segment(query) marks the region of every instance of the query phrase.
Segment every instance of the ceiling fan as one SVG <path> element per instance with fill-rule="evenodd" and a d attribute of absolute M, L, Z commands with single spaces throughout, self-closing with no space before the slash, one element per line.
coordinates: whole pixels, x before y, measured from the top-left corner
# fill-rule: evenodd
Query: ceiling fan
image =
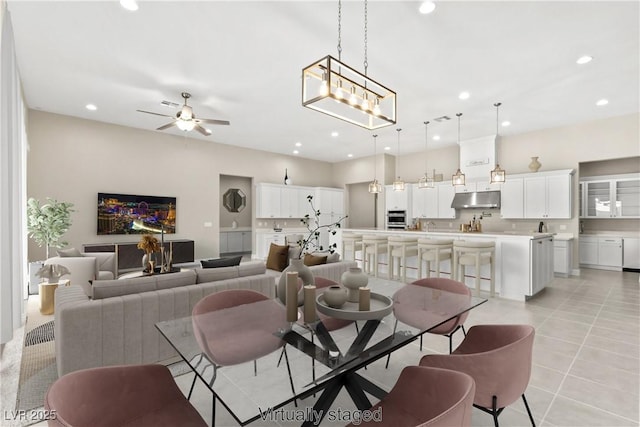
<path fill-rule="evenodd" d="M 188 131 L 195 130 L 204 135 L 207 136 L 211 135 L 211 131 L 200 124 L 204 123 L 220 125 L 229 125 L 230 121 L 211 119 L 199 119 L 195 117 L 192 107 L 187 105 L 187 100 L 192 96 L 186 92 L 182 92 L 181 95 L 184 99 L 184 104 L 181 109 L 176 115 L 174 121 L 159 127 L 155 130 L 164 130 L 169 128 L 175 126 L 184 131 Z M 141 110 L 136 110 L 140 112 L 174 119 L 174 116 Z"/>

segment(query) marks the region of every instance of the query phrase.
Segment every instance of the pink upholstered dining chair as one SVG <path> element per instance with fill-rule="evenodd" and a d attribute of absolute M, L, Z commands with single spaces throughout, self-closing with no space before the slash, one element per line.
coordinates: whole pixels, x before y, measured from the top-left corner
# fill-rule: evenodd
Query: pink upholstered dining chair
<path fill-rule="evenodd" d="M 458 294 L 471 296 L 471 291 L 464 283 L 446 278 L 433 277 L 421 279 L 410 283 L 410 285 L 421 286 Z M 449 352 L 451 353 L 453 349 L 453 345 L 452 341 L 454 333 L 461 329 L 464 335 L 467 335 L 463 324 L 469 313 L 465 312 L 453 319 L 429 331 L 428 333 L 447 336 L 449 340 Z M 422 327 L 420 316 L 416 316 L 414 311 L 406 311 L 401 308 L 394 307 L 394 316 L 396 320 L 394 327 L 394 333 L 399 320 L 408 325 L 418 328 Z M 423 343 L 423 334 L 420 337 L 420 351 L 422 351 Z M 396 293 L 402 293 L 404 288 L 400 288 Z M 390 355 L 387 358 L 386 368 L 388 366 Z"/>
<path fill-rule="evenodd" d="M 495 426 L 498 427 L 498 417 L 505 407 L 522 397 L 526 409 L 532 424 L 535 427 L 535 422 L 524 394 L 529 382 L 532 363 L 532 352 L 535 330 L 531 325 L 478 325 L 470 328 L 465 338 L 458 348 L 451 355 L 425 355 L 420 362 L 421 366 L 444 368 L 466 373 L 473 377 L 476 383 L 474 406 L 493 416 Z"/>
<path fill-rule="evenodd" d="M 384 426 L 403 427 L 457 427 L 470 426 L 473 399 L 475 390 L 474 380 L 468 375 L 463 373 L 444 369 L 410 366 L 403 369 L 396 383 L 388 395 L 377 404 L 371 408 L 373 418 L 357 424 L 353 423 L 348 426 L 386 427 Z"/>
<path fill-rule="evenodd" d="M 284 306 L 275 302 L 265 305 L 263 310 L 257 308 L 251 312 L 255 317 L 249 318 L 247 313 L 243 313 L 241 318 L 232 315 L 216 316 L 214 321 L 205 315 L 208 313 L 272 299 L 259 292 L 245 289 L 235 289 L 217 292 L 209 295 L 200 300 L 194 307 L 192 314 L 192 318 L 194 334 L 202 352 L 201 357 L 206 357 L 214 369 L 213 376 L 209 382 L 210 386 L 214 383 L 218 368 L 253 361 L 255 374 L 257 375 L 256 359 L 269 354 L 283 347 L 292 392 L 295 396 L 294 387 L 285 346 L 285 341 L 273 334 L 286 324 L 286 310 Z M 198 375 L 194 375 L 188 398 L 190 397 Z M 214 396 L 214 417 L 215 415 L 215 394 Z"/>
<path fill-rule="evenodd" d="M 56 418 L 48 420 L 48 427 L 73 426 L 111 427 L 126 426 L 149 427 L 172 426 L 206 427 L 207 424 L 196 410 L 188 401 L 176 384 L 168 368 L 162 365 L 128 365 L 93 368 L 69 373 L 56 380 L 50 387 L 45 396 L 44 407 L 46 411 L 55 411 Z"/>

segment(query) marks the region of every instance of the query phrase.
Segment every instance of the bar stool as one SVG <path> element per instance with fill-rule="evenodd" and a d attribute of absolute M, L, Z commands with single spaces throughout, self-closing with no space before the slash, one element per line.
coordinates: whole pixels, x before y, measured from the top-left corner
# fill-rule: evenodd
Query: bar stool
<path fill-rule="evenodd" d="M 399 258 L 398 263 L 398 272 L 399 280 L 401 278 L 403 282 L 406 282 L 406 263 L 407 257 L 418 256 L 418 238 L 407 236 L 389 236 L 388 239 L 389 262 L 388 269 L 388 278 L 393 281 L 394 277 L 395 258 Z"/>
<path fill-rule="evenodd" d="M 363 235 L 362 241 L 363 261 L 363 265 L 367 273 L 368 274 L 372 274 L 372 270 L 375 277 L 378 277 L 378 256 L 388 251 L 388 244 L 387 237 L 383 235 Z M 373 261 L 373 267 L 371 266 Z"/>
<path fill-rule="evenodd" d="M 464 283 L 465 275 L 465 270 L 467 266 L 475 266 L 475 282 L 476 294 L 480 293 L 480 283 L 481 279 L 480 268 L 483 265 L 490 264 L 490 295 L 495 296 L 495 242 L 479 241 L 471 241 L 455 240 L 453 244 L 453 266 L 452 271 L 455 275 L 454 279 Z"/>
<path fill-rule="evenodd" d="M 426 274 L 427 278 L 431 277 L 431 263 L 435 262 L 435 277 L 440 277 L 440 263 L 447 260 L 451 260 L 453 247 L 453 239 L 438 239 L 420 238 L 418 241 L 418 279 L 423 278 L 422 273 L 422 262 L 425 260 L 427 269 Z M 451 277 L 453 277 L 453 264 L 451 267 Z"/>
<path fill-rule="evenodd" d="M 363 241 L 363 235 L 354 233 L 342 233 L 342 253 L 345 261 L 347 258 L 347 249 L 349 249 L 352 255 L 352 260 L 356 262 L 356 251 L 362 251 L 363 247 L 362 239 Z"/>

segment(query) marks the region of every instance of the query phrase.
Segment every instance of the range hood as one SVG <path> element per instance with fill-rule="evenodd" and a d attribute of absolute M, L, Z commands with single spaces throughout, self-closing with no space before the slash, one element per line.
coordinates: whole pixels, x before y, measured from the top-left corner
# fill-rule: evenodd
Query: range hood
<path fill-rule="evenodd" d="M 487 208 L 500 208 L 500 191 L 484 191 L 482 192 L 473 192 L 455 193 L 451 206 L 451 207 L 455 209 Z"/>

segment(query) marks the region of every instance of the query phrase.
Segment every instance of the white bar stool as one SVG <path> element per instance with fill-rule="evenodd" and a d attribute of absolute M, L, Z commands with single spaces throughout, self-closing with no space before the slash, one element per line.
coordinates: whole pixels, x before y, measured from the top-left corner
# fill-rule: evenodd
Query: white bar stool
<path fill-rule="evenodd" d="M 453 239 L 436 239 L 420 238 L 418 241 L 418 279 L 423 278 L 422 273 L 422 265 L 424 260 L 426 263 L 426 276 L 427 278 L 431 277 L 431 262 L 435 263 L 435 277 L 440 277 L 440 263 L 447 260 L 451 260 L 453 247 Z M 453 265 L 451 265 L 451 277 L 454 277 Z"/>
<path fill-rule="evenodd" d="M 418 240 L 416 237 L 404 236 L 388 236 L 388 243 L 389 258 L 388 271 L 388 278 L 392 281 L 395 277 L 394 273 L 395 263 L 395 258 L 398 258 L 398 279 L 402 278 L 402 282 L 406 282 L 406 261 L 408 257 L 418 256 Z"/>
<path fill-rule="evenodd" d="M 454 279 L 464 283 L 465 275 L 465 267 L 470 266 L 475 266 L 475 282 L 476 294 L 479 295 L 481 278 L 480 266 L 490 264 L 490 295 L 495 296 L 495 242 L 479 241 L 471 241 L 455 240 L 453 243 L 453 267 L 452 271 L 455 275 Z"/>
<path fill-rule="evenodd" d="M 362 245 L 363 257 L 363 265 L 368 275 L 373 273 L 374 277 L 378 277 L 378 258 L 380 254 L 387 253 L 388 249 L 387 237 L 383 235 L 363 235 Z"/>
<path fill-rule="evenodd" d="M 349 233 L 342 233 L 342 253 L 345 261 L 347 258 L 347 249 L 349 250 L 352 256 L 351 260 L 356 261 L 356 251 L 363 251 L 363 244 L 362 242 L 363 238 L 363 234 Z"/>

